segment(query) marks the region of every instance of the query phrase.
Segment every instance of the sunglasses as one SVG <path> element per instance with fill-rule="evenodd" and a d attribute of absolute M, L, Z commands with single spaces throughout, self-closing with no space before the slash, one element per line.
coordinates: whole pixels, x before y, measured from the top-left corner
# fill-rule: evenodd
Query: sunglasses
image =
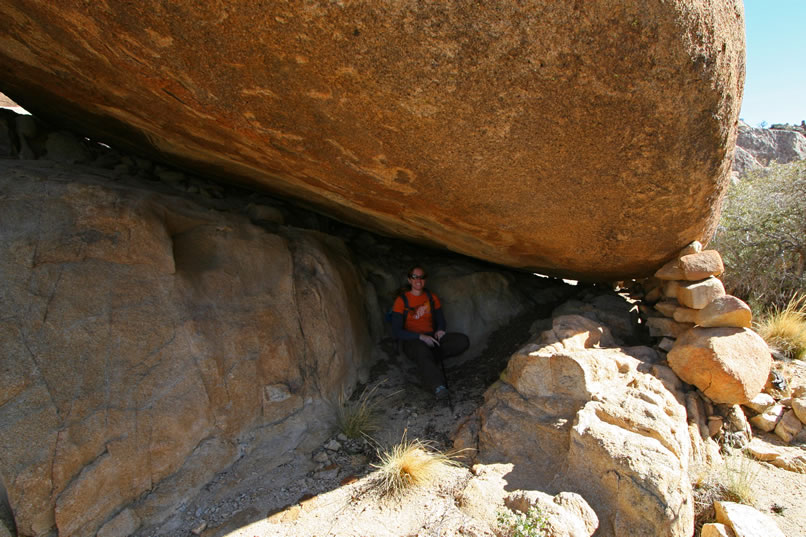
<path fill-rule="evenodd" d="M 410 274 L 409 277 L 410 279 L 417 280 L 424 280 L 426 279 L 426 275 Z"/>

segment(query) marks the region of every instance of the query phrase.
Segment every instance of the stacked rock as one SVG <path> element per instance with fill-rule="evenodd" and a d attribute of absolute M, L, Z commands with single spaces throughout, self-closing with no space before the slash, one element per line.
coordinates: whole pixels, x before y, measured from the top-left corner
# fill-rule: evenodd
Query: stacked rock
<path fill-rule="evenodd" d="M 755 414 L 749 420 L 753 427 L 764 432 L 772 432 L 787 443 L 791 442 L 803 432 L 806 424 L 806 387 L 800 386 L 788 397 L 777 399 L 764 391 L 743 405 L 747 409 L 749 414 Z"/>
<path fill-rule="evenodd" d="M 790 442 L 802 433 L 806 417 L 806 390 L 792 394 L 775 386 L 770 350 L 762 338 L 751 329 L 752 315 L 750 307 L 738 298 L 727 294 L 719 277 L 725 269 L 720 254 L 714 250 L 703 250 L 700 243 L 694 242 L 682 250 L 676 258 L 659 269 L 652 280 L 644 283 L 649 290 L 644 297 L 643 312 L 648 316 L 647 323 L 651 336 L 659 338 L 658 348 L 666 352 L 668 365 L 680 379 L 696 387 L 705 404 L 708 434 L 712 437 L 720 436 L 734 445 L 744 445 L 752 439 L 752 427 L 763 432 L 773 432 L 786 442 Z"/>

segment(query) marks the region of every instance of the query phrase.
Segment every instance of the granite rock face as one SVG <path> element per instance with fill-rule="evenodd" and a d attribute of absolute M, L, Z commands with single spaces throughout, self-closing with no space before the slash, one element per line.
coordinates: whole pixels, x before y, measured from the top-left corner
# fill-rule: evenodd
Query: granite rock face
<path fill-rule="evenodd" d="M 744 78 L 743 6 L 738 0 L 651 0 L 643 2 L 499 2 L 493 3 L 333 2 L 230 4 L 186 2 L 88 2 L 69 0 L 57 3 L 6 2 L 0 8 L 5 27 L 0 46 L 0 90 L 34 114 L 102 141 L 193 171 L 259 187 L 303 201 L 334 217 L 380 232 L 443 247 L 500 264 L 599 280 L 651 273 L 687 243 L 712 236 L 731 166 Z"/>
<path fill-rule="evenodd" d="M 515 353 L 498 381 L 486 391 L 484 405 L 479 409 L 474 440 L 465 445 L 478 447 L 477 461 L 488 464 L 506 461 L 515 466 L 506 479 L 512 487 L 541 490 L 553 493 L 562 490 L 580 493 L 594 510 L 599 520 L 597 535 L 618 537 L 635 536 L 691 536 L 693 529 L 693 515 L 688 466 L 692 448 L 684 408 L 662 382 L 647 372 L 647 363 L 635 358 L 653 351 L 644 347 L 599 348 L 597 342 L 590 340 L 591 327 L 579 327 L 587 342 L 580 346 L 581 339 L 567 337 L 557 342 L 558 326 L 569 326 L 568 319 L 556 317 L 553 329 Z"/>
<path fill-rule="evenodd" d="M 799 160 L 806 159 L 806 136 L 798 130 L 755 128 L 740 122 L 734 159 L 733 172 L 742 175 L 755 168 L 765 167 L 775 162 L 784 164 Z"/>
<path fill-rule="evenodd" d="M 160 521 L 179 503 L 239 457 L 255 449 L 267 450 L 267 470 L 285 460 L 283 455 L 326 430 L 330 410 L 323 402 L 352 387 L 369 360 L 370 346 L 361 283 L 346 248 L 336 239 L 299 229 L 273 235 L 239 215 L 210 212 L 186 201 L 114 185 L 93 184 L 91 173 L 81 181 L 67 182 L 49 162 L 23 166 L 4 160 L 0 183 L 0 341 L 0 473 L 21 535 L 88 536 Z"/>

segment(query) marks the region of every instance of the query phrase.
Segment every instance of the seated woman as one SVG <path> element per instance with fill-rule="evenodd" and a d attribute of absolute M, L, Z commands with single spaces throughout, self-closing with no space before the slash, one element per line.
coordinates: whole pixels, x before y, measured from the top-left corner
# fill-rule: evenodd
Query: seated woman
<path fill-rule="evenodd" d="M 416 265 L 408 273 L 409 290 L 396 297 L 392 310 L 392 328 L 394 336 L 401 341 L 404 354 L 416 364 L 424 387 L 439 399 L 448 397 L 447 383 L 440 363 L 442 359 L 460 354 L 469 347 L 469 339 L 465 334 L 454 332 L 446 332 L 446 323 L 439 298 L 425 287 L 426 273 L 422 267 Z"/>

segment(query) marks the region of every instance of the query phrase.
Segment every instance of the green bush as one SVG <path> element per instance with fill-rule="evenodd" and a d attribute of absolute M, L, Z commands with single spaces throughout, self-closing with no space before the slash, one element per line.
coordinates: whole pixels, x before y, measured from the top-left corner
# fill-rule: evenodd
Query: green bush
<path fill-rule="evenodd" d="M 497 513 L 497 522 L 500 533 L 506 537 L 543 537 L 546 533 L 546 518 L 537 506 L 529 507 L 528 513 L 513 512 L 507 509 L 500 509 Z"/>
<path fill-rule="evenodd" d="M 758 310 L 773 306 L 784 308 L 793 294 L 806 292 L 806 277 L 803 272 L 806 261 L 806 161 L 798 161 L 784 165 L 774 164 L 767 168 L 750 172 L 729 188 L 718 229 L 712 244 L 722 255 L 726 270 L 722 278 L 729 293 L 744 299 Z"/>

